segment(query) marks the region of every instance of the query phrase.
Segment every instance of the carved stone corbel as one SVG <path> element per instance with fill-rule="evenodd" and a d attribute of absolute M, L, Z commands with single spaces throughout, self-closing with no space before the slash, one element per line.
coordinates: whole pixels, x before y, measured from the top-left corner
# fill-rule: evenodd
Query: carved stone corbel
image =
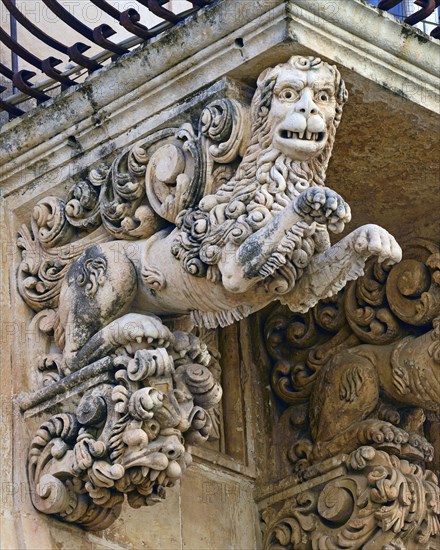
<path fill-rule="evenodd" d="M 265 548 L 424 548 L 435 549 L 440 535 L 440 492 L 438 481 L 440 466 L 439 426 L 440 396 L 440 312 L 439 245 L 430 241 L 415 238 L 404 251 L 403 261 L 393 267 L 373 262 L 367 264 L 365 276 L 350 284 L 335 297 L 319 304 L 305 315 L 292 314 L 280 309 L 274 311 L 265 322 L 266 348 L 274 361 L 272 369 L 272 389 L 284 405 L 280 425 L 284 427 L 287 441 L 285 455 L 297 477 L 293 490 L 295 497 L 264 511 Z"/>
<path fill-rule="evenodd" d="M 78 523 L 91 530 L 103 530 L 118 517 L 125 494 L 131 507 L 154 504 L 165 498 L 166 488 L 175 485 L 192 460 L 186 447 L 208 440 L 212 424 L 210 412 L 219 403 L 222 393 L 221 388 L 213 373 L 218 371 L 217 364 L 201 341 L 189 333 L 179 332 L 171 333 L 162 326 L 166 339 L 152 340 L 147 347 L 137 344 L 128 345 L 114 358 L 102 359 L 75 373 L 64 377 L 60 383 L 46 387 L 35 394 L 21 396 L 21 407 L 25 411 L 48 403 L 49 399 L 77 390 L 82 396 L 74 413 L 60 413 L 51 417 L 40 426 L 31 443 L 29 453 L 29 476 L 34 506 L 44 513 L 56 515 L 64 521 Z M 81 391 L 80 385 L 85 381 L 91 384 L 87 391 Z M 157 330 L 160 320 L 151 319 Z M 104 382 L 100 376 L 93 381 L 100 373 L 108 377 Z"/>
<path fill-rule="evenodd" d="M 235 99 L 219 98 L 205 106 L 194 124 L 194 116 L 153 132 L 119 154 L 109 166 L 103 164 L 90 170 L 89 177 L 75 184 L 65 199 L 49 196 L 35 205 L 31 227 L 20 227 L 18 245 L 23 250 L 18 272 L 18 288 L 25 302 L 37 313 L 33 321 L 47 336 L 46 354 L 34 364 L 44 388 L 22 399 L 23 411 L 37 406 L 44 411 L 55 402 L 59 412 L 42 424 L 31 444 L 29 478 L 37 496 L 33 503 L 39 510 L 94 529 L 103 528 L 113 521 L 125 493 L 133 506 L 155 503 L 183 472 L 190 460 L 184 444 L 206 440 L 211 428 L 210 412 L 222 395 L 202 343 L 189 334 L 175 334 L 169 329 L 176 318 L 188 315 L 195 326 L 210 329 L 227 326 L 279 299 L 294 312 L 303 313 L 361 275 L 368 257 L 375 256 L 391 265 L 401 260 L 401 248 L 386 230 L 373 224 L 360 227 L 331 247 L 329 232 L 340 233 L 351 218 L 350 206 L 336 192 L 324 186 L 325 175 L 348 92 L 337 68 L 315 57 L 295 56 L 286 62 L 261 73 L 250 107 Z M 75 394 L 74 412 L 63 409 L 63 397 Z"/>

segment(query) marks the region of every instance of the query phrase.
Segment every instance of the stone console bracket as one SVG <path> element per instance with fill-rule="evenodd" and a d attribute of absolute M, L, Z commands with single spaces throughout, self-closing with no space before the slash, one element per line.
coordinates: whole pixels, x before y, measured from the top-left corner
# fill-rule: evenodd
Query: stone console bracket
<path fill-rule="evenodd" d="M 401 249 L 393 237 L 379 225 L 363 225 L 332 246 L 329 234 L 342 232 L 351 219 L 350 206 L 334 191 L 323 184 L 348 92 L 337 68 L 313 56 L 293 56 L 286 62 L 262 71 L 249 106 L 247 89 L 231 86 L 232 93 L 204 104 L 198 117 L 184 109 L 174 117 L 181 123 L 161 127 L 122 151 L 109 165 L 102 164 L 89 170 L 88 176 L 74 184 L 65 198 L 50 196 L 39 200 L 32 211 L 31 225 L 21 225 L 17 243 L 22 252 L 17 285 L 24 302 L 35 312 L 33 326 L 47 335 L 47 352 L 36 361 L 43 389 L 21 398 L 21 408 L 45 410 L 55 403 L 60 409 L 38 427 L 29 447 L 28 474 L 36 509 L 95 531 L 105 529 L 118 517 L 125 494 L 131 507 L 154 504 L 164 498 L 166 488 L 174 485 L 192 461 L 188 446 L 207 441 L 215 423 L 215 409 L 221 398 L 218 364 L 203 341 L 189 331 L 173 330 L 175 320 L 183 317 L 201 332 L 231 325 L 279 299 L 294 313 L 303 313 L 322 300 L 328 299 L 362 274 L 367 261 L 372 256 L 388 268 L 401 260 Z M 342 382 L 348 403 L 353 401 L 365 379 L 356 364 Z M 313 459 L 327 458 L 316 440 Z M 72 396 L 73 410 L 67 410 L 63 399 Z M 376 438 L 375 426 L 364 439 Z"/>
<path fill-rule="evenodd" d="M 179 332 L 170 336 L 170 341 L 141 348 L 130 355 L 120 353 L 116 359 L 105 358 L 44 388 L 35 394 L 21 395 L 20 406 L 30 416 L 50 410 L 53 403 L 62 399 L 61 411 L 75 411 L 55 414 L 39 426 L 30 445 L 28 471 L 34 506 L 41 512 L 56 515 L 65 521 L 79 524 L 90 530 L 103 530 L 117 519 L 125 494 L 130 505 L 136 508 L 157 503 L 165 497 L 166 488 L 175 484 L 192 460 L 185 446 L 202 442 L 208 438 L 212 425 L 210 414 L 221 398 L 221 389 L 212 372 L 213 360 L 206 348 L 196 337 L 187 333 Z"/>
<path fill-rule="evenodd" d="M 414 239 L 404 247 L 403 261 L 391 268 L 370 260 L 364 276 L 351 283 L 335 297 L 320 304 L 303 316 L 278 308 L 265 321 L 266 348 L 272 359 L 271 383 L 281 409 L 278 427 L 286 458 L 295 474 L 295 481 L 272 488 L 260 501 L 265 539 L 264 548 L 368 548 L 437 548 L 440 531 L 440 491 L 438 481 L 440 466 L 440 391 L 439 380 L 440 358 L 440 281 L 439 244 L 425 239 Z"/>

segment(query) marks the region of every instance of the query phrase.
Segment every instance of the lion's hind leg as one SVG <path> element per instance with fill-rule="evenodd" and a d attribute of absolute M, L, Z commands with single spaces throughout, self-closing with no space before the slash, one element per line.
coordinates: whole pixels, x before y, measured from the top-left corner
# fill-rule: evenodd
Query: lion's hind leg
<path fill-rule="evenodd" d="M 310 420 L 314 447 L 313 454 L 320 460 L 337 454 L 341 452 L 349 452 L 358 446 L 358 428 L 376 408 L 379 400 L 379 380 L 373 358 L 361 355 L 356 348 L 337 353 L 321 371 L 311 398 L 310 409 Z"/>
<path fill-rule="evenodd" d="M 60 293 L 59 316 L 61 325 L 64 331 L 64 368 L 66 372 L 77 370 L 104 356 L 115 349 L 113 340 L 100 331 L 113 321 L 125 313 L 133 299 L 137 288 L 137 272 L 131 260 L 121 253 L 115 258 L 113 242 L 89 247 L 70 267 Z"/>
<path fill-rule="evenodd" d="M 315 442 L 312 453 L 315 460 L 322 460 L 341 453 L 348 453 L 353 451 L 362 446 L 368 445 L 397 455 L 403 458 L 407 456 L 407 452 L 412 445 L 409 442 L 409 434 L 402 429 L 388 422 L 376 419 L 369 419 L 355 422 L 343 432 L 328 440 Z M 428 448 L 426 454 L 431 454 Z M 417 457 L 423 459 L 423 454 Z"/>
<path fill-rule="evenodd" d="M 409 421 L 420 422 L 421 418 L 412 418 L 418 416 L 415 409 L 410 419 L 407 412 L 378 407 L 380 387 L 379 370 L 383 361 L 388 362 L 389 358 L 384 349 L 380 355 L 375 349 L 364 345 L 337 353 L 326 365 L 320 373 L 311 399 L 310 418 L 314 446 L 312 453 L 315 460 L 322 460 L 343 453 L 349 453 L 361 446 L 368 445 L 406 459 L 425 461 L 433 460 L 433 448 L 422 435 L 414 432 L 414 428 Z"/>
<path fill-rule="evenodd" d="M 163 324 L 160 319 L 152 315 L 146 315 L 130 313 L 117 318 L 104 327 L 88 340 L 86 344 L 79 350 L 68 358 L 68 364 L 72 370 L 76 370 L 93 362 L 99 359 L 110 355 L 121 347 L 127 347 L 126 352 L 132 353 L 139 349 L 144 349 L 152 347 L 160 347 L 167 348 L 173 340 L 173 336 L 169 329 Z"/>

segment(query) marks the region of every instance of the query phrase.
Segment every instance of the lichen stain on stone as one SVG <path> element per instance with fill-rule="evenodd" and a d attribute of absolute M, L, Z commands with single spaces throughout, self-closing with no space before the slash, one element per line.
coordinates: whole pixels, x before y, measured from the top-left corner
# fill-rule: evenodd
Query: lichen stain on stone
<path fill-rule="evenodd" d="M 416 28 L 412 27 L 408 25 L 402 25 L 401 32 L 401 34 L 405 36 L 405 38 L 415 38 L 422 44 L 424 44 L 430 41 L 429 38 Z"/>

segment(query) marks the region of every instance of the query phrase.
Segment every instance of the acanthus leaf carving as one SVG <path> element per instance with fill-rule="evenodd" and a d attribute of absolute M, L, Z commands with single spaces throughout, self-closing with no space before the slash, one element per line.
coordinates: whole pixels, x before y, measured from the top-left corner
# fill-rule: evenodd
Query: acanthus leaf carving
<path fill-rule="evenodd" d="M 83 180 L 74 185 L 70 191 L 68 197 L 68 201 L 66 204 L 66 218 L 70 225 L 78 228 L 91 229 L 98 226 L 101 222 L 99 203 L 99 193 L 98 188 L 103 184 L 103 176 L 107 174 L 107 170 L 105 166 L 91 171 L 88 180 Z"/>

